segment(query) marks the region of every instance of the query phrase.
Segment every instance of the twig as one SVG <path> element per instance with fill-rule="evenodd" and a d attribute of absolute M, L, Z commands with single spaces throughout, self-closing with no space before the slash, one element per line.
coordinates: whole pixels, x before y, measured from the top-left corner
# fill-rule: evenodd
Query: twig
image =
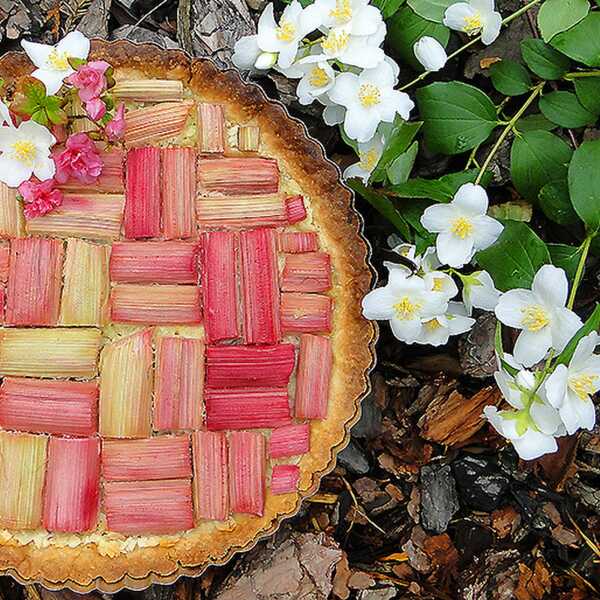
<path fill-rule="evenodd" d="M 157 10 L 167 3 L 170 0 L 162 0 L 162 1 L 145 14 L 135 23 L 134 23 L 133 27 L 136 27 L 140 25 L 144 20 L 150 16 Z"/>

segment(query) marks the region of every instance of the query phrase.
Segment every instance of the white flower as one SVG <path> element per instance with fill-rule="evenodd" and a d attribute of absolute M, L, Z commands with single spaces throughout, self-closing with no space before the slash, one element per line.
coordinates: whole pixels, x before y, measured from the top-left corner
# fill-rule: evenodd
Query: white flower
<path fill-rule="evenodd" d="M 559 364 L 545 382 L 546 392 L 549 402 L 557 409 L 568 433 L 571 434 L 581 427 L 592 431 L 596 418 L 594 405 L 590 396 L 600 390 L 600 356 L 594 353 L 595 348 L 600 342 L 600 338 L 595 331 L 580 340 L 568 366 Z"/>
<path fill-rule="evenodd" d="M 331 101 L 327 95 L 317 97 L 318 101 L 325 106 L 322 116 L 324 121 L 328 126 L 332 126 L 340 124 L 344 122 L 346 111 L 345 107 L 339 105 Z"/>
<path fill-rule="evenodd" d="M 455 297 L 458 293 L 458 288 L 452 277 L 445 273 L 440 271 L 430 271 L 424 274 L 424 279 L 429 286 L 429 288 L 433 293 L 442 294 L 447 301 Z"/>
<path fill-rule="evenodd" d="M 422 321 L 445 313 L 447 308 L 447 302 L 442 294 L 431 293 L 429 286 L 422 277 L 408 275 L 404 268 L 389 268 L 389 281 L 386 286 L 375 289 L 365 296 L 362 303 L 364 316 L 370 319 L 389 320 L 392 331 L 399 340 L 409 343 L 414 343 L 421 333 Z"/>
<path fill-rule="evenodd" d="M 332 101 L 345 107 L 344 131 L 351 139 L 355 139 L 359 142 L 366 142 L 373 137 L 380 122 L 393 122 L 397 113 L 404 119 L 408 119 L 414 104 L 407 94 L 394 90 L 395 80 L 394 70 L 387 62 L 383 62 L 374 69 L 366 69 L 358 75 L 348 72 L 338 75 L 335 85 L 328 94 Z"/>
<path fill-rule="evenodd" d="M 70 58 L 87 59 L 90 48 L 90 41 L 80 31 L 72 31 L 54 46 L 31 42 L 22 39 L 21 45 L 37 69 L 31 75 L 44 83 L 48 95 L 55 94 L 61 87 L 65 78 L 72 74 L 74 70 L 69 63 Z"/>
<path fill-rule="evenodd" d="M 495 5 L 494 0 L 469 0 L 466 2 L 458 2 L 448 7 L 445 13 L 443 21 L 444 25 L 457 31 L 461 31 L 470 36 L 475 36 L 481 34 L 481 39 L 484 44 L 488 45 L 495 41 L 499 35 L 502 24 L 502 17 L 500 13 L 495 11 Z"/>
<path fill-rule="evenodd" d="M 358 146 L 359 162 L 353 164 L 346 168 L 343 174 L 344 179 L 355 178 L 361 178 L 366 185 L 372 173 L 379 161 L 383 152 L 384 146 L 384 141 L 382 135 L 376 135 L 369 141 L 364 143 L 360 142 Z"/>
<path fill-rule="evenodd" d="M 493 244 L 502 232 L 503 226 L 496 220 L 486 215 L 488 204 L 487 192 L 481 186 L 470 183 L 461 186 L 451 202 L 447 204 L 437 204 L 427 208 L 421 218 L 421 223 L 428 231 L 437 233 L 436 246 L 438 257 L 442 263 L 458 268 L 463 266 L 471 260 L 476 251 L 484 249 Z"/>
<path fill-rule="evenodd" d="M 444 67 L 447 61 L 447 55 L 444 48 L 437 39 L 429 36 L 422 36 L 414 45 L 413 50 L 416 58 L 427 71 L 439 71 Z"/>
<path fill-rule="evenodd" d="M 493 280 L 487 271 L 478 271 L 468 275 L 460 275 L 463 285 L 463 301 L 470 316 L 473 308 L 479 308 L 488 311 L 493 311 L 497 305 L 501 294 L 495 287 Z"/>
<path fill-rule="evenodd" d="M 13 124 L 8 106 L 0 100 L 0 126 L 7 124 L 12 126 Z"/>
<path fill-rule="evenodd" d="M 369 5 L 369 0 L 316 0 L 314 4 L 321 12 L 321 17 L 322 25 L 329 29 L 343 26 L 347 27 L 350 34 L 354 36 L 363 36 L 375 34 L 381 25 L 383 21 L 381 12 L 374 6 Z"/>
<path fill-rule="evenodd" d="M 539 269 L 534 278 L 531 290 L 519 289 L 509 290 L 501 296 L 495 311 L 497 318 L 506 325 L 522 330 L 514 346 L 514 358 L 525 366 L 531 366 L 543 359 L 551 347 L 558 351 L 562 351 L 575 332 L 582 326 L 581 319 L 573 312 L 566 307 L 568 291 L 568 283 L 564 270 L 550 265 L 544 265 Z"/>
<path fill-rule="evenodd" d="M 458 302 L 449 302 L 446 314 L 437 316 L 432 319 L 425 320 L 422 324 L 420 336 L 416 339 L 416 343 L 437 346 L 443 345 L 447 343 L 451 335 L 457 335 L 469 331 L 475 322 L 475 320 L 467 316 L 464 306 Z"/>
<path fill-rule="evenodd" d="M 306 35 L 320 26 L 320 12 L 313 4 L 303 9 L 299 1 L 293 0 L 284 10 L 278 24 L 275 20 L 272 2 L 266 6 L 259 20 L 257 29 L 258 33 L 256 43 L 263 52 L 278 53 L 278 59 L 277 64 L 284 69 L 290 67 L 296 57 L 299 44 Z"/>
<path fill-rule="evenodd" d="M 0 127 L 0 181 L 4 182 L 7 186 L 15 188 L 34 175 L 42 181 L 53 177 L 55 170 L 55 164 L 50 154 L 50 149 L 57 141 L 47 128 L 32 120 L 23 122 L 16 128 L 9 119 L 8 125 Z"/>
<path fill-rule="evenodd" d="M 242 70 L 254 71 L 267 70 L 275 65 L 278 57 L 277 53 L 263 52 L 258 45 L 258 36 L 255 35 L 241 37 L 235 44 L 232 59 L 233 64 L 238 68 Z"/>
<path fill-rule="evenodd" d="M 283 74 L 290 78 L 300 78 L 296 91 L 300 104 L 308 105 L 331 89 L 335 82 L 336 73 L 328 62 L 323 60 L 315 60 L 313 56 L 309 56 L 295 63 L 288 69 L 281 70 Z"/>

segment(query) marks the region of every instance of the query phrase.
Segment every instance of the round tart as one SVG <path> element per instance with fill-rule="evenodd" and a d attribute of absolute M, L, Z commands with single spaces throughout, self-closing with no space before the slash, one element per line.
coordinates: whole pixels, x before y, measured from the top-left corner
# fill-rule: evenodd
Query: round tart
<path fill-rule="evenodd" d="M 346 443 L 350 426 L 357 420 L 373 359 L 374 326 L 361 317 L 360 301 L 371 285 L 368 251 L 348 189 L 341 185 L 337 168 L 324 157 L 323 149 L 281 105 L 268 100 L 259 88 L 242 82 L 237 72 L 219 70 L 210 62 L 148 45 L 94 41 L 90 58 L 106 60 L 114 67 L 114 97 L 127 103 L 124 145 L 102 149 L 103 171 L 95 185 L 66 185 L 63 205 L 46 215 L 26 220 L 14 189 L 0 188 L 0 258 L 3 326 L 0 335 L 0 570 L 24 582 L 78 590 L 136 588 L 200 573 L 207 565 L 222 563 L 270 533 L 313 492 Z M 0 59 L 0 74 L 9 93 L 34 68 L 23 54 L 10 53 Z M 72 131 L 93 131 L 94 125 L 82 117 L 73 122 Z"/>

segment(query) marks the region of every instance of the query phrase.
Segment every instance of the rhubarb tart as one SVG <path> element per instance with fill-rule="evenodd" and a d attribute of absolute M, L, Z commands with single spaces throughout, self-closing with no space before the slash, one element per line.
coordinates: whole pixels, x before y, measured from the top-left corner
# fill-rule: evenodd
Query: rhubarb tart
<path fill-rule="evenodd" d="M 35 180 L 29 188 L 0 186 L 0 571 L 26 583 L 40 582 L 49 587 L 108 591 L 172 582 L 181 575 L 194 575 L 252 546 L 298 510 L 302 499 L 315 492 L 323 475 L 331 470 L 360 412 L 360 401 L 367 390 L 376 332 L 361 316 L 360 301 L 371 285 L 368 252 L 349 190 L 340 183 L 339 172 L 300 123 L 233 71 L 221 71 L 210 62 L 148 45 L 93 41 L 87 61 L 110 64 L 109 86 L 102 97 L 110 110 L 121 111 L 122 135 L 108 135 L 107 119 L 94 119 L 70 91 L 67 122 L 48 125 L 55 139 L 56 189 L 51 193 Z M 27 89 L 34 67 L 23 53 L 9 53 L 0 59 L 6 103 Z M 78 161 L 88 160 L 87 179 L 63 176 L 66 162 L 75 174 Z M 38 199 L 53 205 L 28 205 L 28 190 L 35 188 Z"/>

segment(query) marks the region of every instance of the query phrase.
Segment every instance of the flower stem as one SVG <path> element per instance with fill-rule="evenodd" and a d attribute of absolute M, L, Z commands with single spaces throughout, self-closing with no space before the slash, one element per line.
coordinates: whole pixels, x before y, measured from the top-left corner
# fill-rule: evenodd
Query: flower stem
<path fill-rule="evenodd" d="M 508 122 L 494 145 L 491 149 L 481 167 L 478 175 L 475 181 L 475 184 L 479 184 L 493 158 L 510 132 L 513 130 L 517 122 L 539 94 L 546 83 L 542 82 L 536 86 L 522 106 Z"/>
<path fill-rule="evenodd" d="M 574 279 L 567 304 L 567 308 L 572 309 L 574 305 L 575 297 L 583 275 L 586 260 L 588 255 L 592 240 L 595 234 L 588 234 L 580 248 L 581 253 Z"/>
<path fill-rule="evenodd" d="M 505 26 L 526 12 L 535 5 L 539 4 L 542 0 L 532 0 L 524 6 L 507 17 L 502 21 L 502 25 Z M 474 38 L 446 57 L 448 61 L 458 56 L 464 51 L 477 43 L 481 40 L 481 34 Z M 410 82 L 399 88 L 399 91 L 404 91 L 421 81 L 433 72 L 428 70 L 422 73 Z"/>
<path fill-rule="evenodd" d="M 596 77 L 600 77 L 600 70 L 596 69 L 595 70 L 571 72 L 564 75 L 562 79 L 568 80 L 572 80 L 577 78 Z"/>

